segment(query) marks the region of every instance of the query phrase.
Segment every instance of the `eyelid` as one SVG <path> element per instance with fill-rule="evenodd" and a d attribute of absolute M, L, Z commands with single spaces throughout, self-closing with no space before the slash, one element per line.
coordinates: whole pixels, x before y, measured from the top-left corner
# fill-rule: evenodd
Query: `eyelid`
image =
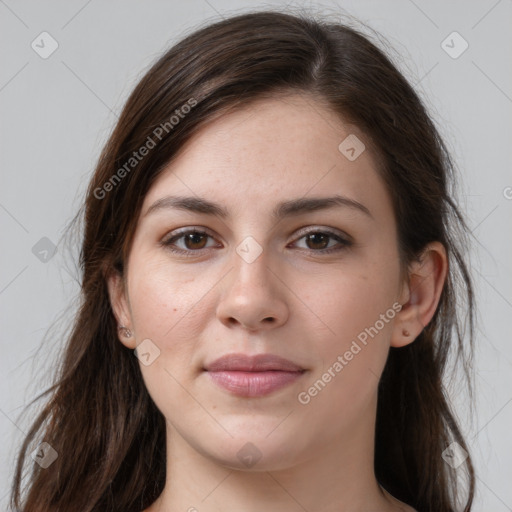
<path fill-rule="evenodd" d="M 183 228 L 179 228 L 168 233 L 164 236 L 160 243 L 166 247 L 170 247 L 170 242 L 173 240 L 178 240 L 184 236 L 188 234 L 196 233 L 208 235 L 211 239 L 216 239 L 216 235 L 214 235 L 212 231 L 205 227 L 201 226 L 188 226 Z M 193 251 L 189 250 L 190 253 L 194 252 L 198 252 L 201 250 Z"/>
<path fill-rule="evenodd" d="M 299 248 L 299 250 L 305 251 L 315 254 L 324 255 L 340 251 L 354 245 L 354 241 L 352 237 L 339 229 L 316 225 L 311 225 L 300 229 L 295 233 L 293 243 L 295 243 L 309 234 L 322 233 L 333 239 L 337 240 L 338 246 L 316 250 L 304 248 Z M 193 256 L 195 252 L 199 254 L 204 251 L 215 247 L 207 247 L 195 250 L 190 250 L 173 247 L 171 242 L 181 239 L 185 235 L 193 233 L 203 234 L 215 240 L 216 236 L 208 228 L 201 226 L 188 226 L 183 228 L 179 228 L 164 236 L 160 243 L 165 248 L 172 252 L 188 256 Z"/>
<path fill-rule="evenodd" d="M 295 233 L 295 237 L 301 237 L 308 234 L 312 233 L 319 232 L 342 238 L 345 242 L 350 243 L 354 243 L 353 238 L 346 232 L 336 228 L 332 228 L 327 226 L 317 225 L 313 225 L 302 228 Z"/>
<path fill-rule="evenodd" d="M 315 226 L 310 226 L 300 230 L 295 234 L 294 241 L 291 243 L 295 244 L 308 235 L 319 233 L 325 235 L 332 240 L 334 240 L 338 243 L 332 247 L 317 250 L 299 247 L 298 249 L 314 255 L 327 256 L 327 255 L 339 253 L 355 245 L 353 238 L 344 232 L 334 228 Z"/>

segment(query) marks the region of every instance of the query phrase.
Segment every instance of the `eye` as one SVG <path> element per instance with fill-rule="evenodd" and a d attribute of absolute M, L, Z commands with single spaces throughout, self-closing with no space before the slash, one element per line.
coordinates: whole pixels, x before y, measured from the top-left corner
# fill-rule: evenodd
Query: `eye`
<path fill-rule="evenodd" d="M 191 228 L 177 232 L 160 243 L 171 252 L 187 256 L 193 256 L 195 252 L 213 247 L 207 245 L 207 238 L 214 238 L 208 232 L 195 228 Z M 319 230 L 317 229 L 306 232 L 293 243 L 296 243 L 304 238 L 306 245 L 305 250 L 316 253 L 327 254 L 339 251 L 351 246 L 353 242 L 337 233 L 327 229 Z M 178 245 L 178 241 L 182 243 L 181 247 Z M 335 242 L 334 244 L 329 246 L 330 242 Z"/>
<path fill-rule="evenodd" d="M 193 228 L 195 229 L 187 229 L 177 233 L 173 236 L 162 241 L 161 244 L 167 248 L 172 252 L 180 254 L 188 255 L 199 250 L 206 248 L 205 241 L 208 237 L 214 238 L 206 232 Z M 182 241 L 185 247 L 176 247 L 174 243 L 178 241 Z"/>
<path fill-rule="evenodd" d="M 310 230 L 298 239 L 298 241 L 305 239 L 306 249 L 316 253 L 327 254 L 334 252 L 340 251 L 352 245 L 354 243 L 338 234 L 329 230 Z M 329 246 L 330 241 L 338 242 L 333 245 Z"/>

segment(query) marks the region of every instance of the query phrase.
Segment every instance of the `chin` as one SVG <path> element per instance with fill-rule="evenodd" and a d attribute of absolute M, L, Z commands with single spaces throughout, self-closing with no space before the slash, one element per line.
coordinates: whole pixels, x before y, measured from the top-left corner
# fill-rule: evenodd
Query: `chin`
<path fill-rule="evenodd" d="M 265 430 L 264 434 L 255 433 L 254 423 L 244 432 L 238 431 L 238 435 L 233 433 L 233 437 L 225 436 L 222 442 L 207 446 L 203 444 L 199 450 L 202 454 L 217 464 L 231 469 L 243 471 L 274 471 L 286 469 L 297 463 L 297 443 L 293 437 L 283 432 L 272 431 L 278 423 L 273 422 L 271 429 Z"/>

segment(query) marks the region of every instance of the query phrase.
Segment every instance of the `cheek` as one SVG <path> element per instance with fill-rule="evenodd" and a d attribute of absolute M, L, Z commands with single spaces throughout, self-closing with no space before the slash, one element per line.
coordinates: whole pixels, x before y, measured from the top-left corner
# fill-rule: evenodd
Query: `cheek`
<path fill-rule="evenodd" d="M 189 316 L 200 297 L 200 291 L 193 285 L 194 277 L 184 277 L 182 273 L 175 271 L 164 258 L 146 255 L 142 252 L 130 262 L 130 273 L 128 283 L 131 309 L 135 328 L 138 338 L 142 336 L 157 340 L 164 344 L 167 338 L 178 329 L 179 323 L 185 315 Z"/>
<path fill-rule="evenodd" d="M 307 294 L 303 294 L 304 300 L 319 317 L 329 332 L 330 345 L 344 344 L 354 339 L 360 334 L 380 320 L 381 316 L 391 309 L 386 319 L 385 325 L 378 324 L 378 330 L 382 332 L 384 337 L 390 332 L 391 322 L 395 315 L 393 307 L 398 295 L 398 265 L 394 259 L 392 265 L 385 265 L 381 259 L 373 262 L 368 259 L 362 259 L 355 265 L 351 265 L 334 272 L 322 279 L 305 277 L 303 283 L 303 289 L 311 290 Z"/>
<path fill-rule="evenodd" d="M 372 399 L 376 391 L 379 379 L 387 358 L 394 319 L 398 308 L 397 301 L 398 265 L 395 258 L 388 260 L 379 258 L 372 262 L 367 260 L 351 267 L 350 272 L 340 272 L 336 279 L 327 280 L 324 285 L 312 288 L 314 292 L 309 293 L 304 302 L 315 305 L 315 311 L 326 327 L 328 334 L 322 343 L 317 343 L 316 349 L 321 363 L 308 380 L 309 390 L 307 395 L 313 395 L 317 408 L 330 408 L 334 402 L 343 407 L 346 412 L 365 405 Z M 384 262 L 392 260 L 393 264 L 388 265 Z"/>
<path fill-rule="evenodd" d="M 205 293 L 198 281 L 194 283 L 194 277 L 188 277 L 173 270 L 167 261 L 138 257 L 132 261 L 131 275 L 128 283 L 133 324 L 138 343 L 149 338 L 160 351 L 158 357 L 151 366 L 141 366 L 145 379 L 154 378 L 167 381 L 171 378 L 169 372 L 181 382 L 191 373 L 191 369 L 196 363 L 194 357 L 197 352 L 197 344 L 203 328 L 200 298 Z"/>
<path fill-rule="evenodd" d="M 195 288 L 193 280 L 171 271 L 169 264 L 161 261 L 151 261 L 147 258 L 132 259 L 132 274 L 128 284 L 133 323 L 138 343 L 148 339 L 156 346 L 157 357 L 148 365 L 143 364 L 142 359 L 140 366 L 143 378 L 148 392 L 159 409 L 167 419 L 174 418 L 176 409 L 189 416 L 199 414 L 186 391 L 190 387 L 195 375 L 194 370 L 197 363 L 194 358 L 198 350 L 199 333 L 202 329 L 200 317 L 195 313 L 199 299 L 194 292 Z"/>

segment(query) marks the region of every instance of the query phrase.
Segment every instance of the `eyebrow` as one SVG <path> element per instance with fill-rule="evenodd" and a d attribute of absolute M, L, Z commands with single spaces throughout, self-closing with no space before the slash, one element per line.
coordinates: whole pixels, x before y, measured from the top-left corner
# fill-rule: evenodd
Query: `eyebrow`
<path fill-rule="evenodd" d="M 280 202 L 273 210 L 272 215 L 274 219 L 280 220 L 286 217 L 295 216 L 305 213 L 312 212 L 337 207 L 346 207 L 363 213 L 373 219 L 373 216 L 367 207 L 357 201 L 347 197 L 338 195 L 327 197 L 300 198 Z M 218 217 L 222 219 L 226 219 L 230 217 L 229 211 L 221 205 L 210 201 L 204 198 L 189 196 L 166 196 L 156 201 L 149 207 L 144 216 L 147 216 L 154 212 L 169 209 L 175 209 L 204 214 Z"/>

